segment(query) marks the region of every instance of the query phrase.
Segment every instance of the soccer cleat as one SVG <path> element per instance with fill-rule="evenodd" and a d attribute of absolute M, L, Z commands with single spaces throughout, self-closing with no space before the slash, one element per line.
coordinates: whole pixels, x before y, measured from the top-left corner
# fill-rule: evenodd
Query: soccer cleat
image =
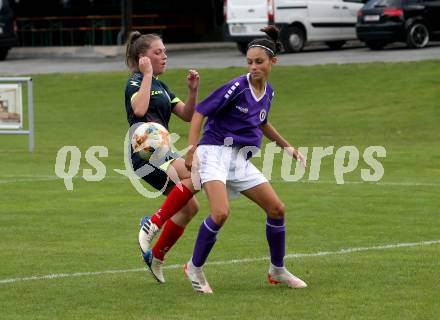
<path fill-rule="evenodd" d="M 141 227 L 139 233 L 138 237 L 138 241 L 141 251 L 143 257 L 145 256 L 147 252 L 150 248 L 150 244 L 160 229 L 151 221 L 150 217 L 146 216 L 145 217 L 141 219 L 140 226 Z"/>
<path fill-rule="evenodd" d="M 155 258 L 153 254 L 151 249 L 147 251 L 145 255 L 142 255 L 145 262 L 153 276 L 157 281 L 161 283 L 165 283 L 165 280 L 163 274 L 163 264 L 164 262 L 159 259 Z"/>
<path fill-rule="evenodd" d="M 288 285 L 289 287 L 294 288 L 303 288 L 307 287 L 307 284 L 302 280 L 298 278 L 292 274 L 284 267 L 276 267 L 271 264 L 268 274 L 268 282 L 271 284 L 279 284 L 284 283 Z"/>
<path fill-rule="evenodd" d="M 202 267 L 196 267 L 193 265 L 191 259 L 189 262 L 184 265 L 184 272 L 185 276 L 189 279 L 194 290 L 201 293 L 212 294 L 213 292 L 208 282 L 207 281 L 202 269 Z"/>

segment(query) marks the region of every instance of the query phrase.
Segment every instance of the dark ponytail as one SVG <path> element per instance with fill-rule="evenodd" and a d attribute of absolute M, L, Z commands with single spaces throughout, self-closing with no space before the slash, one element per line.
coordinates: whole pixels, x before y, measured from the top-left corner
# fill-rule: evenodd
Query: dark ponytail
<path fill-rule="evenodd" d="M 156 34 L 147 34 L 143 35 L 138 31 L 134 31 L 130 33 L 130 34 L 126 43 L 126 57 L 125 61 L 127 66 L 132 73 L 139 71 L 139 67 L 138 63 L 139 59 L 139 55 L 146 53 L 149 48 L 151 44 L 154 40 L 161 40 L 160 36 Z"/>
<path fill-rule="evenodd" d="M 248 44 L 248 50 L 252 47 L 262 47 L 267 53 L 271 57 L 275 56 L 282 50 L 282 45 L 280 41 L 280 33 L 278 28 L 272 25 L 263 28 L 259 31 L 265 32 L 268 37 L 266 38 L 261 38 L 255 39 Z"/>

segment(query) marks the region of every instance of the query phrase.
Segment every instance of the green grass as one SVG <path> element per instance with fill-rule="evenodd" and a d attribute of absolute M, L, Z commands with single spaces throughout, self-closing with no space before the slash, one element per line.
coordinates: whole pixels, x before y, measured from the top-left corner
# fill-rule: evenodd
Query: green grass
<path fill-rule="evenodd" d="M 439 313 L 440 245 L 436 244 L 320 256 L 309 256 L 286 259 L 286 266 L 310 285 L 306 290 L 293 290 L 266 284 L 267 261 L 258 260 L 268 254 L 264 231 L 264 213 L 243 197 L 231 203 L 231 217 L 222 231 L 208 262 L 253 258 L 257 260 L 238 264 L 207 265 L 205 271 L 215 292 L 213 296 L 196 295 L 178 267 L 190 257 L 199 224 L 209 210 L 204 196 L 200 193 L 201 210 L 167 258 L 166 285 L 158 285 L 147 273 L 134 270 L 142 267 L 136 242 L 139 217 L 156 209 L 162 199 L 145 199 L 137 193 L 128 180 L 115 173 L 113 169 L 123 169 L 123 138 L 127 129 L 123 99 L 127 73 L 106 73 L 102 74 L 63 74 L 34 76 L 36 150 L 32 155 L 27 152 L 27 138 L 22 136 L 0 136 L 0 280 L 53 274 L 126 270 L 131 272 L 0 283 L 0 319 L 396 319 L 436 319 Z M 361 156 L 358 168 L 343 177 L 352 184 L 337 185 L 333 173 L 334 155 L 323 159 L 319 182 L 307 183 L 309 171 L 299 183 L 283 183 L 280 174 L 281 155 L 274 156 L 273 185 L 287 207 L 287 253 L 335 252 L 343 248 L 366 247 L 440 239 L 440 132 L 438 125 L 440 118 L 440 65 L 437 61 L 387 64 L 332 65 L 308 67 L 275 67 L 271 78 L 276 94 L 269 121 L 296 146 L 335 146 L 335 150 L 344 145 L 356 146 L 362 154 L 366 147 L 373 145 L 385 146 L 387 157 L 380 160 L 386 172 L 380 183 L 362 183 L 360 170 L 369 168 Z M 77 145 L 82 153 L 79 177 L 73 180 L 74 191 L 67 191 L 62 180 L 54 176 L 56 152 L 64 145 Z M 81 179 L 82 170 L 91 168 L 84 157 L 86 151 L 92 144 L 108 147 L 109 157 L 101 159 L 107 169 L 106 178 L 99 182 L 88 182 Z M 229 79 L 246 71 L 239 68 L 199 70 L 202 78 L 201 97 Z M 182 99 L 186 97 L 185 70 L 169 70 L 163 78 Z M 185 147 L 188 125 L 174 119 L 170 127 L 183 137 L 178 146 Z M 255 164 L 261 168 L 262 159 L 255 158 Z"/>

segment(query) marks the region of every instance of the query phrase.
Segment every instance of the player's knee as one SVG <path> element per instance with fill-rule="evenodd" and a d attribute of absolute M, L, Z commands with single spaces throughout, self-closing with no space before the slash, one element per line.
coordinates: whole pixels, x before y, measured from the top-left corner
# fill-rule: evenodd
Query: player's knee
<path fill-rule="evenodd" d="M 218 208 L 214 210 L 213 211 L 212 213 L 214 222 L 219 225 L 223 225 L 227 219 L 229 215 L 229 208 L 227 207 L 223 207 L 225 208 Z"/>
<path fill-rule="evenodd" d="M 181 211 L 180 215 L 178 214 L 173 217 L 176 217 L 175 222 L 181 225 L 187 225 L 193 218 L 197 213 L 199 209 L 199 205 L 195 199 L 191 199 L 187 204 Z"/>
<path fill-rule="evenodd" d="M 196 190 L 194 186 L 193 187 L 193 183 L 191 177 L 181 180 L 181 183 L 189 190 L 194 194 L 196 193 Z"/>
<path fill-rule="evenodd" d="M 188 170 L 184 171 L 178 172 L 178 176 L 180 180 L 181 181 L 186 180 L 190 180 L 191 178 L 191 172 L 190 172 Z"/>
<path fill-rule="evenodd" d="M 279 218 L 277 219 L 284 218 L 285 212 L 285 207 L 284 203 L 280 202 L 278 202 L 271 207 L 269 211 L 269 216 L 273 218 Z"/>
<path fill-rule="evenodd" d="M 187 206 L 188 206 L 188 216 L 191 218 L 195 216 L 198 213 L 199 209 L 199 205 L 197 201 L 193 200 L 189 202 Z"/>

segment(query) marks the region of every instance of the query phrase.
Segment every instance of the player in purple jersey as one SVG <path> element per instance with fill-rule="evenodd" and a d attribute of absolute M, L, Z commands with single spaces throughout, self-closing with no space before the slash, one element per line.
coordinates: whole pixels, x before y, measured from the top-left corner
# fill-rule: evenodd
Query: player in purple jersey
<path fill-rule="evenodd" d="M 271 261 L 268 273 L 268 281 L 273 284 L 284 283 L 293 288 L 303 288 L 307 286 L 305 282 L 291 274 L 284 266 L 285 242 L 284 206 L 268 181 L 258 169 L 248 160 L 249 153 L 260 147 L 263 135 L 287 151 L 305 167 L 305 158 L 285 140 L 267 120 L 274 92 L 268 81 L 272 66 L 277 62 L 276 54 L 280 51 L 279 30 L 272 26 L 262 29 L 270 39 L 257 39 L 248 44 L 247 57 L 248 73 L 232 80 L 215 91 L 198 105 L 192 119 L 189 135 L 189 143 L 192 147 L 184 162 L 188 169 L 198 173 L 201 183 L 210 203 L 211 214 L 201 223 L 192 257 L 183 268 L 195 291 L 203 293 L 213 293 L 207 281 L 202 268 L 216 241 L 217 234 L 229 216 L 229 206 L 228 197 L 241 193 L 261 207 L 267 213 L 266 232 L 267 240 L 269 245 Z M 207 117 L 202 138 L 198 141 L 203 121 Z M 192 168 L 194 159 L 196 168 Z"/>
<path fill-rule="evenodd" d="M 240 192 L 260 205 L 267 213 L 266 233 L 270 248 L 271 260 L 268 277 L 270 283 L 285 283 L 294 288 L 301 288 L 307 286 L 304 282 L 291 274 L 284 268 L 283 261 L 285 249 L 284 206 L 266 179 L 248 160 L 249 153 L 260 147 L 263 134 L 282 147 L 305 166 L 305 158 L 296 150 L 268 123 L 267 118 L 273 95 L 273 89 L 267 81 L 272 66 L 277 60 L 276 55 L 280 49 L 278 29 L 269 26 L 264 31 L 273 39 L 257 39 L 250 43 L 247 55 L 249 73 L 232 80 L 214 92 L 196 107 L 196 112 L 193 117 L 190 135 L 190 144 L 194 146 L 199 145 L 197 152 L 200 161 L 198 173 L 211 205 L 212 214 L 202 223 L 192 258 L 185 266 L 185 271 L 197 291 L 208 293 L 212 291 L 207 282 L 201 268 L 215 242 L 216 234 L 229 214 L 227 191 L 231 197 Z M 175 214 L 197 190 L 193 185 L 191 179 L 183 179 L 181 183 L 186 193 L 181 193 L 177 186 L 172 189 L 166 200 L 153 216 L 145 221 L 139 233 L 139 242 L 148 249 L 151 242 L 163 224 Z M 203 137 L 198 144 L 198 138 L 204 116 L 208 116 Z M 195 146 L 186 157 L 186 166 L 191 169 Z M 157 279 L 156 271 L 153 267 L 152 272 Z"/>

